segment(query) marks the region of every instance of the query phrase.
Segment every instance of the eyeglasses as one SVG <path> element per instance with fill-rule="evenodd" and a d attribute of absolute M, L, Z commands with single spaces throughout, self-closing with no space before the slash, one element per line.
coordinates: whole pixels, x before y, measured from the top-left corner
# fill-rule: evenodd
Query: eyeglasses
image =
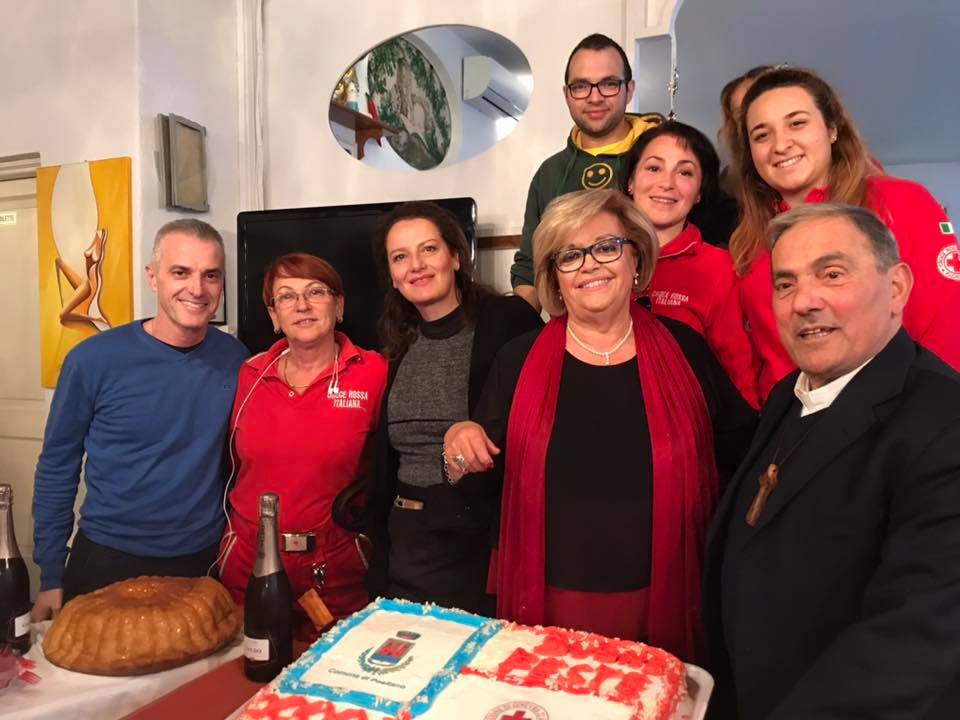
<path fill-rule="evenodd" d="M 621 88 L 625 83 L 624 79 L 616 78 L 606 78 L 596 83 L 592 83 L 585 81 L 573 81 L 566 86 L 570 96 L 575 99 L 586 99 L 591 95 L 593 88 L 597 89 L 601 96 L 606 97 L 610 97 L 617 96 L 620 92 Z"/>
<path fill-rule="evenodd" d="M 624 243 L 636 246 L 632 241 L 624 237 L 608 236 L 601 236 L 592 245 L 582 248 L 568 248 L 554 253 L 551 257 L 553 263 L 557 270 L 564 273 L 576 272 L 583 266 L 587 253 L 597 262 L 603 264 L 614 262 L 622 256 Z"/>
<path fill-rule="evenodd" d="M 274 308 L 289 309 L 297 305 L 300 297 L 303 297 L 306 302 L 312 305 L 320 305 L 334 298 L 338 293 L 326 287 L 318 285 L 308 287 L 302 294 L 289 289 L 282 291 L 270 300 Z"/>

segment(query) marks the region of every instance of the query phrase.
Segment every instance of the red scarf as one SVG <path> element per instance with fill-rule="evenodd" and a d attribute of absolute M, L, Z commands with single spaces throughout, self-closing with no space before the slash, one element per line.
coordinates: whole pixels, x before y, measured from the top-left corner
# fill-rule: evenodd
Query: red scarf
<path fill-rule="evenodd" d="M 638 366 L 652 449 L 654 498 L 648 641 L 689 661 L 695 657 L 699 639 L 702 555 L 707 525 L 718 498 L 718 481 L 714 458 L 712 426 L 701 387 L 675 339 L 650 312 L 633 303 L 631 309 Z M 566 317 L 551 320 L 527 355 L 515 392 L 508 423 L 505 478 L 497 566 L 498 616 L 529 625 L 543 624 L 545 595 L 545 469 L 547 448 L 553 427 L 566 344 Z M 628 454 L 635 441 L 624 437 L 620 451 Z"/>

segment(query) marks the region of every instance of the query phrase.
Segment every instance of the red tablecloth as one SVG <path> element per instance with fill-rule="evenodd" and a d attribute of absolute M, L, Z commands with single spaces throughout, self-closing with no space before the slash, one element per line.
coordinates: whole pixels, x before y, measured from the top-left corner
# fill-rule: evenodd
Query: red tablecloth
<path fill-rule="evenodd" d="M 222 720 L 228 717 L 254 695 L 263 685 L 247 679 L 243 672 L 243 657 L 238 657 L 200 676 L 126 716 L 123 720 Z M 294 642 L 294 657 L 298 657 L 309 646 L 305 643 Z"/>

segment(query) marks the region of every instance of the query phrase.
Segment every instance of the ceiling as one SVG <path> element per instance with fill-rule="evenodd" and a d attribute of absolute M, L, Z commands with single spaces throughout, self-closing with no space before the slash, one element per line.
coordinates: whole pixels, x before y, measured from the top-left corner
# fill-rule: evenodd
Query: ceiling
<path fill-rule="evenodd" d="M 675 29 L 680 84 L 676 102 L 679 119 L 697 126 L 714 138 L 720 121 L 719 92 L 727 81 L 754 65 L 786 62 L 816 69 L 838 90 L 873 152 L 884 165 L 960 161 L 960 3 L 956 0 L 913 0 L 909 2 L 882 2 L 870 0 L 685 0 L 678 11 Z M 637 98 L 639 107 L 663 106 L 663 98 Z M 654 86 L 661 97 L 668 77 Z"/>

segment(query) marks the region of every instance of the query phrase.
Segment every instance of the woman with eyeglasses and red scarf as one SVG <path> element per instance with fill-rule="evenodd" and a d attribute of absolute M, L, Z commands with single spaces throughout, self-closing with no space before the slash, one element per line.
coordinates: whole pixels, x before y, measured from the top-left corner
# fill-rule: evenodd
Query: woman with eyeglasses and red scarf
<path fill-rule="evenodd" d="M 697 333 L 683 323 L 655 316 L 632 300 L 636 288 L 645 288 L 653 272 L 657 251 L 656 231 L 641 211 L 619 191 L 587 190 L 558 197 L 549 206 L 535 234 L 535 276 L 539 299 L 553 318 L 544 329 L 513 340 L 497 355 L 474 421 L 457 423 L 446 432 L 444 457 L 451 482 L 482 472 L 492 484 L 502 475 L 504 484 L 496 556 L 491 575 L 499 616 L 530 625 L 557 625 L 628 639 L 643 639 L 692 661 L 698 654 L 702 549 L 707 525 L 719 495 L 718 468 L 733 470 L 747 446 L 756 418 Z"/>

